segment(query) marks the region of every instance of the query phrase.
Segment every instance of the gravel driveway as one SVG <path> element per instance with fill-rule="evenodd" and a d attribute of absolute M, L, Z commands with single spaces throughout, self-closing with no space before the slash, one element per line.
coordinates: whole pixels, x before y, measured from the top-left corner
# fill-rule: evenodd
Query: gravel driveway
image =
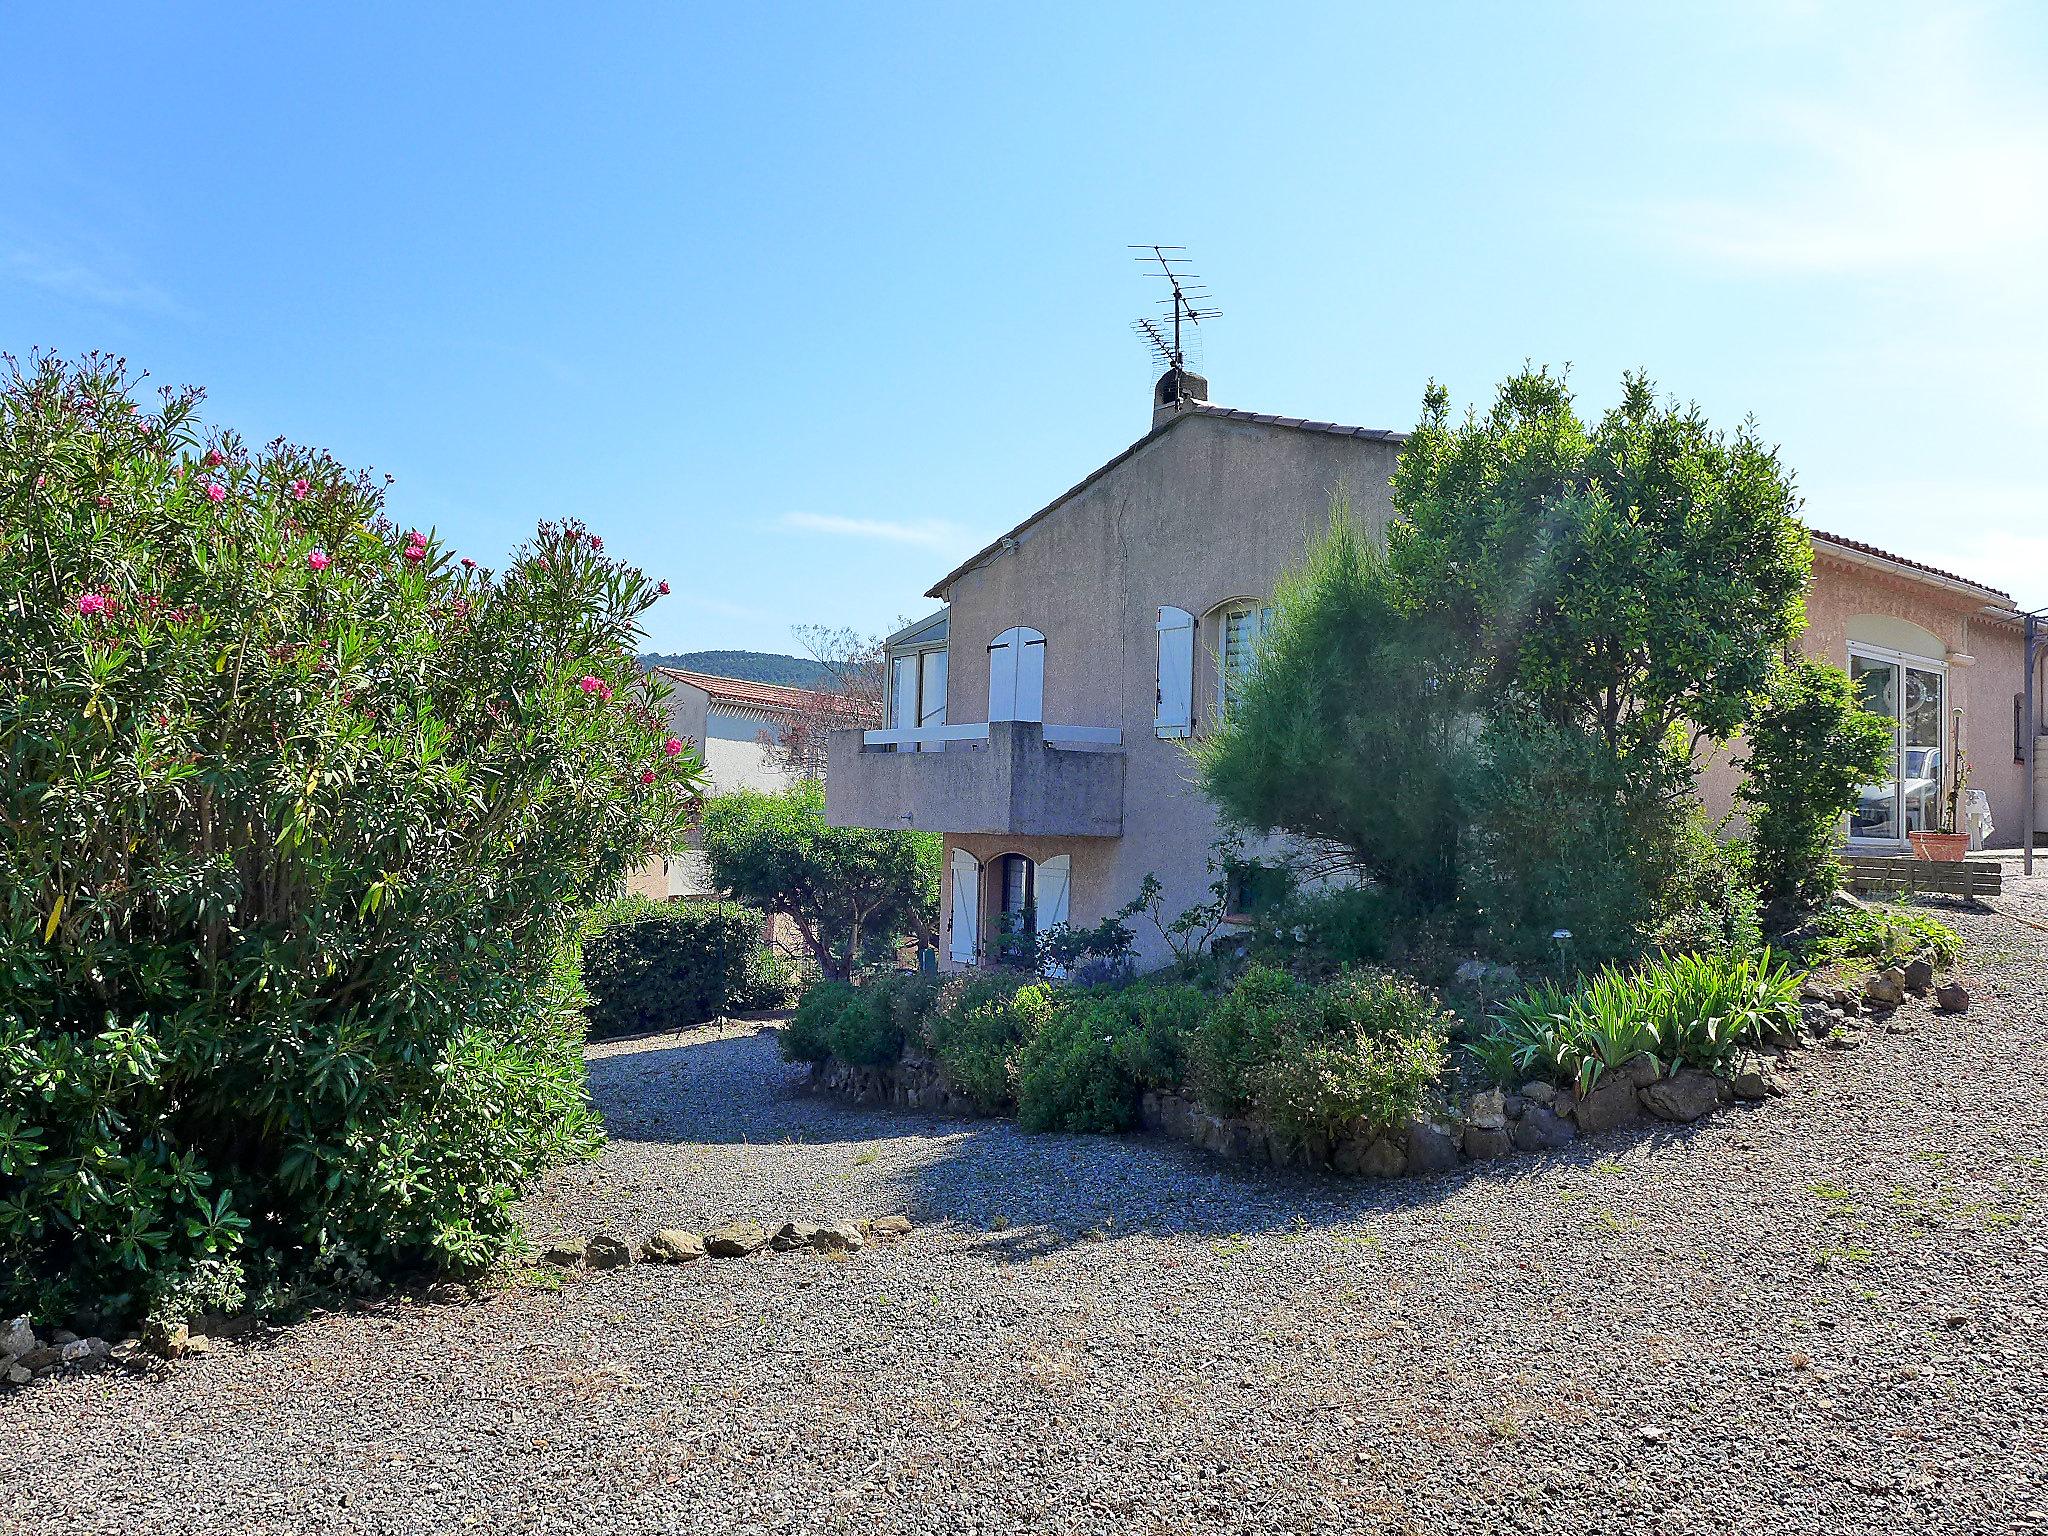
<path fill-rule="evenodd" d="M 940 1122 L 795 1095 L 768 1033 L 718 1031 L 592 1049 L 591 1074 L 614 1139 L 601 1164 L 565 1172 L 529 1203 L 534 1237 L 708 1224 L 729 1217 L 912 1215 L 912 1237 L 841 1260 L 787 1254 L 574 1276 L 558 1290 L 521 1285 L 470 1305 L 407 1304 L 328 1317 L 188 1363 L 167 1380 L 60 1376 L 0 1401 L 0 1528 L 42 1531 L 882 1531 L 1559 1531 L 2048 1532 L 2048 934 L 1998 914 L 1961 914 L 1973 1008 L 1958 1022 L 1912 1011 L 1916 1031 L 1802 1059 L 1785 1100 L 1478 1172 L 1380 1186 L 1232 1171 L 1176 1146 L 1139 1140 L 1024 1136 L 1009 1124 Z M 2048 875 L 2008 900 L 2048 922 Z"/>

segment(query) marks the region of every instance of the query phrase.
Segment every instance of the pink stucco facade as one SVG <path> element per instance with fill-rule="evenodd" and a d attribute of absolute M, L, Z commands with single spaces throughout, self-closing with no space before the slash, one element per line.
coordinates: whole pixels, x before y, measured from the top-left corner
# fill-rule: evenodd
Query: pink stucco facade
<path fill-rule="evenodd" d="M 1946 740 L 1959 726 L 1971 787 L 1986 792 L 1994 829 L 1988 846 L 2014 847 L 2022 833 L 2024 770 L 2013 708 L 2023 689 L 2023 630 L 2005 595 L 1823 533 L 1816 533 L 1813 578 L 1806 598 L 1807 626 L 1799 643 L 1807 655 L 1846 669 L 1854 648 L 1876 655 L 1892 653 L 1935 667 L 1946 678 Z M 1740 740 L 1707 755 L 1699 786 L 1704 805 L 1715 819 L 1732 814 L 1742 749 Z M 1945 784 L 1954 762 L 1944 762 Z"/>

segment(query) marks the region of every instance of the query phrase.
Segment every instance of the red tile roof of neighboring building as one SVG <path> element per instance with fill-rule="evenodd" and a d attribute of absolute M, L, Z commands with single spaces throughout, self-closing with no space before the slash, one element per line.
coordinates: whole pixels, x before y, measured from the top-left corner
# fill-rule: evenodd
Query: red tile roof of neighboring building
<path fill-rule="evenodd" d="M 1862 541 L 1817 529 L 1809 529 L 1813 539 L 1833 544 L 1910 569 L 1964 585 L 2012 604 L 2011 594 L 1976 581 L 1891 552 Z"/>
<path fill-rule="evenodd" d="M 755 681 L 729 678 L 661 665 L 654 670 L 665 676 L 696 687 L 709 694 L 713 702 L 769 711 L 794 711 L 807 708 L 817 695 L 816 691 Z"/>

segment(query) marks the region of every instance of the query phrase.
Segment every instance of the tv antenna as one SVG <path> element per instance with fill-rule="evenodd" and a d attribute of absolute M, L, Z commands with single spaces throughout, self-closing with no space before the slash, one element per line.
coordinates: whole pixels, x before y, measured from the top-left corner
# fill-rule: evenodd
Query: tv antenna
<path fill-rule="evenodd" d="M 1157 302 L 1167 313 L 1159 318 L 1141 317 L 1132 322 L 1133 330 L 1166 368 L 1181 369 L 1186 365 L 1182 326 L 1197 327 L 1201 321 L 1221 316 L 1221 310 L 1208 303 L 1211 295 L 1199 277 L 1188 269 L 1189 261 L 1184 246 L 1138 244 L 1129 246 L 1150 277 L 1167 281 L 1171 292 Z"/>

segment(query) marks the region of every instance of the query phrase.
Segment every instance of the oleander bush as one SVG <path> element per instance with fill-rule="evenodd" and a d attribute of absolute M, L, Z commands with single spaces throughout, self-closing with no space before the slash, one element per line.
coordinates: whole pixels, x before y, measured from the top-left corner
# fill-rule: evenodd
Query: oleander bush
<path fill-rule="evenodd" d="M 1653 1059 L 1664 1072 L 1684 1066 L 1722 1072 L 1740 1051 L 1782 1041 L 1797 1030 L 1800 973 L 1765 950 L 1752 954 L 1704 953 L 1661 956 L 1633 970 L 1606 966 L 1575 987 L 1545 982 L 1506 1004 L 1474 1054 L 1487 1071 L 1505 1084 L 1540 1077 L 1588 1093 L 1604 1074 L 1642 1055 Z"/>
<path fill-rule="evenodd" d="M 702 777 L 693 756 L 663 734 L 662 690 L 634 660 L 653 585 L 574 524 L 547 525 L 496 574 L 386 519 L 383 488 L 323 455 L 278 442 L 258 451 L 201 423 L 192 391 L 138 401 L 122 364 L 95 357 L 75 366 L 37 358 L 0 380 L 0 921 L 0 1311 L 147 1313 L 186 1295 L 485 1266 L 516 1236 L 511 1203 L 539 1168 L 597 1145 L 580 1058 L 579 914 L 614 892 L 626 868 L 679 838 Z"/>
<path fill-rule="evenodd" d="M 594 913 L 583 942 L 582 979 L 591 999 L 587 1012 L 589 1034 L 598 1037 L 684 1027 L 750 1009 L 779 1006 L 787 993 L 786 971 L 762 940 L 766 914 L 738 903 L 705 900 L 659 902 L 643 897 L 625 897 Z"/>

